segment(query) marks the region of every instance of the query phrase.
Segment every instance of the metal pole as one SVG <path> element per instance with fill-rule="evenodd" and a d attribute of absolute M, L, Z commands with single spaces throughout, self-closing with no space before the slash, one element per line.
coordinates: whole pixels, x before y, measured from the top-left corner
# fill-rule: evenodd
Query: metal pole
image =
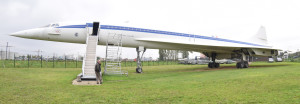
<path fill-rule="evenodd" d="M 41 56 L 41 69 L 42 67 L 42 54 Z"/>
<path fill-rule="evenodd" d="M 8 59 L 10 59 L 10 48 L 8 48 Z"/>
<path fill-rule="evenodd" d="M 28 56 L 28 69 L 29 67 L 29 54 Z"/>
<path fill-rule="evenodd" d="M 6 55 L 5 53 L 6 57 L 6 61 L 7 59 L 7 51 L 8 47 L 8 43 L 7 41 L 6 51 Z"/>
<path fill-rule="evenodd" d="M 54 67 L 54 54 L 53 56 L 53 69 Z"/>
<path fill-rule="evenodd" d="M 77 69 L 78 59 L 78 58 L 76 58 L 76 67 Z"/>
<path fill-rule="evenodd" d="M 6 46 L 5 56 L 6 58 L 5 59 L 7 60 L 7 53 L 8 43 L 7 41 Z"/>
<path fill-rule="evenodd" d="M 66 55 L 65 57 L 65 69 L 66 67 Z"/>
<path fill-rule="evenodd" d="M 15 52 L 14 54 L 14 69 L 15 67 Z"/>

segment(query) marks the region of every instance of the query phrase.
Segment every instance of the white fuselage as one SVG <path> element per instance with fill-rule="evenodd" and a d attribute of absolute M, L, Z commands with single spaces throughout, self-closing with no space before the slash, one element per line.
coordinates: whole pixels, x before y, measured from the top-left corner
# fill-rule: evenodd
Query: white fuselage
<path fill-rule="evenodd" d="M 216 52 L 222 54 L 229 54 L 233 52 L 233 50 L 237 50 L 243 48 L 250 48 L 261 49 L 260 51 L 271 48 L 269 46 L 252 43 L 220 38 L 189 34 L 172 32 L 156 30 L 130 27 L 119 26 L 105 25 L 100 25 L 99 40 L 98 45 L 105 45 L 108 37 L 108 35 L 122 34 L 122 43 L 124 47 L 133 47 L 135 48 L 140 46 L 144 46 L 145 48 L 158 49 L 167 49 L 182 50 L 186 50 L 202 52 Z M 64 25 L 56 26 L 51 26 L 39 28 L 18 32 L 11 34 L 14 36 L 26 38 L 45 40 L 65 42 L 85 44 L 87 35 L 91 35 L 92 27 L 91 23 L 83 23 L 81 24 Z M 267 56 L 271 56 L 271 52 L 263 53 Z"/>

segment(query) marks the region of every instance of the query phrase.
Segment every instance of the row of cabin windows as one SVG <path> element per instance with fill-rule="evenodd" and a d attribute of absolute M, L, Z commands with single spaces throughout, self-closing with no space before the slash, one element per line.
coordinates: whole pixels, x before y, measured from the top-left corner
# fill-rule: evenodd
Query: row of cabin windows
<path fill-rule="evenodd" d="M 58 24 L 49 24 L 45 26 L 42 27 L 58 27 L 60 25 Z"/>

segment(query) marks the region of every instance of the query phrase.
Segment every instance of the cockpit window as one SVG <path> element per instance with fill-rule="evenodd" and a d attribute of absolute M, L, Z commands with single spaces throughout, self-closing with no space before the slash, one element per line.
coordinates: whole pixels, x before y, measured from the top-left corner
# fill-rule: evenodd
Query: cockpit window
<path fill-rule="evenodd" d="M 49 27 L 51 25 L 49 24 L 45 26 L 41 26 L 44 27 Z"/>
<path fill-rule="evenodd" d="M 58 27 L 60 25 L 58 24 L 49 24 L 45 26 L 42 27 Z"/>
<path fill-rule="evenodd" d="M 56 24 L 52 24 L 51 27 L 58 27 L 60 25 Z"/>

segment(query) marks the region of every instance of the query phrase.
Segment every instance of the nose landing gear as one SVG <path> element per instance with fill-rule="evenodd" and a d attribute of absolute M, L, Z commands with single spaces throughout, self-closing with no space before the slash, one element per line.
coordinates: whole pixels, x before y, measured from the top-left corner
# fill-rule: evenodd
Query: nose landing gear
<path fill-rule="evenodd" d="M 209 68 L 219 68 L 220 66 L 220 64 L 218 63 L 210 62 L 208 65 Z"/>
<path fill-rule="evenodd" d="M 208 65 L 209 68 L 219 68 L 220 66 L 220 64 L 218 62 L 217 64 L 215 60 L 217 55 L 216 53 L 211 53 L 211 56 L 212 62 L 209 62 Z"/>
<path fill-rule="evenodd" d="M 136 72 L 138 73 L 142 73 L 142 66 L 141 61 L 141 57 L 143 57 L 143 55 L 146 50 L 147 49 L 142 46 L 138 46 L 140 47 L 136 48 L 137 54 L 137 60 L 136 58 L 137 65 Z M 144 52 L 142 54 L 142 56 L 140 56 L 140 52 Z"/>
<path fill-rule="evenodd" d="M 248 61 L 244 61 L 247 60 L 246 54 L 249 55 L 249 53 L 247 52 L 243 52 L 243 50 L 238 54 L 239 56 L 241 61 L 236 63 L 236 68 L 240 69 L 244 68 L 248 68 L 249 66 L 249 65 Z"/>

